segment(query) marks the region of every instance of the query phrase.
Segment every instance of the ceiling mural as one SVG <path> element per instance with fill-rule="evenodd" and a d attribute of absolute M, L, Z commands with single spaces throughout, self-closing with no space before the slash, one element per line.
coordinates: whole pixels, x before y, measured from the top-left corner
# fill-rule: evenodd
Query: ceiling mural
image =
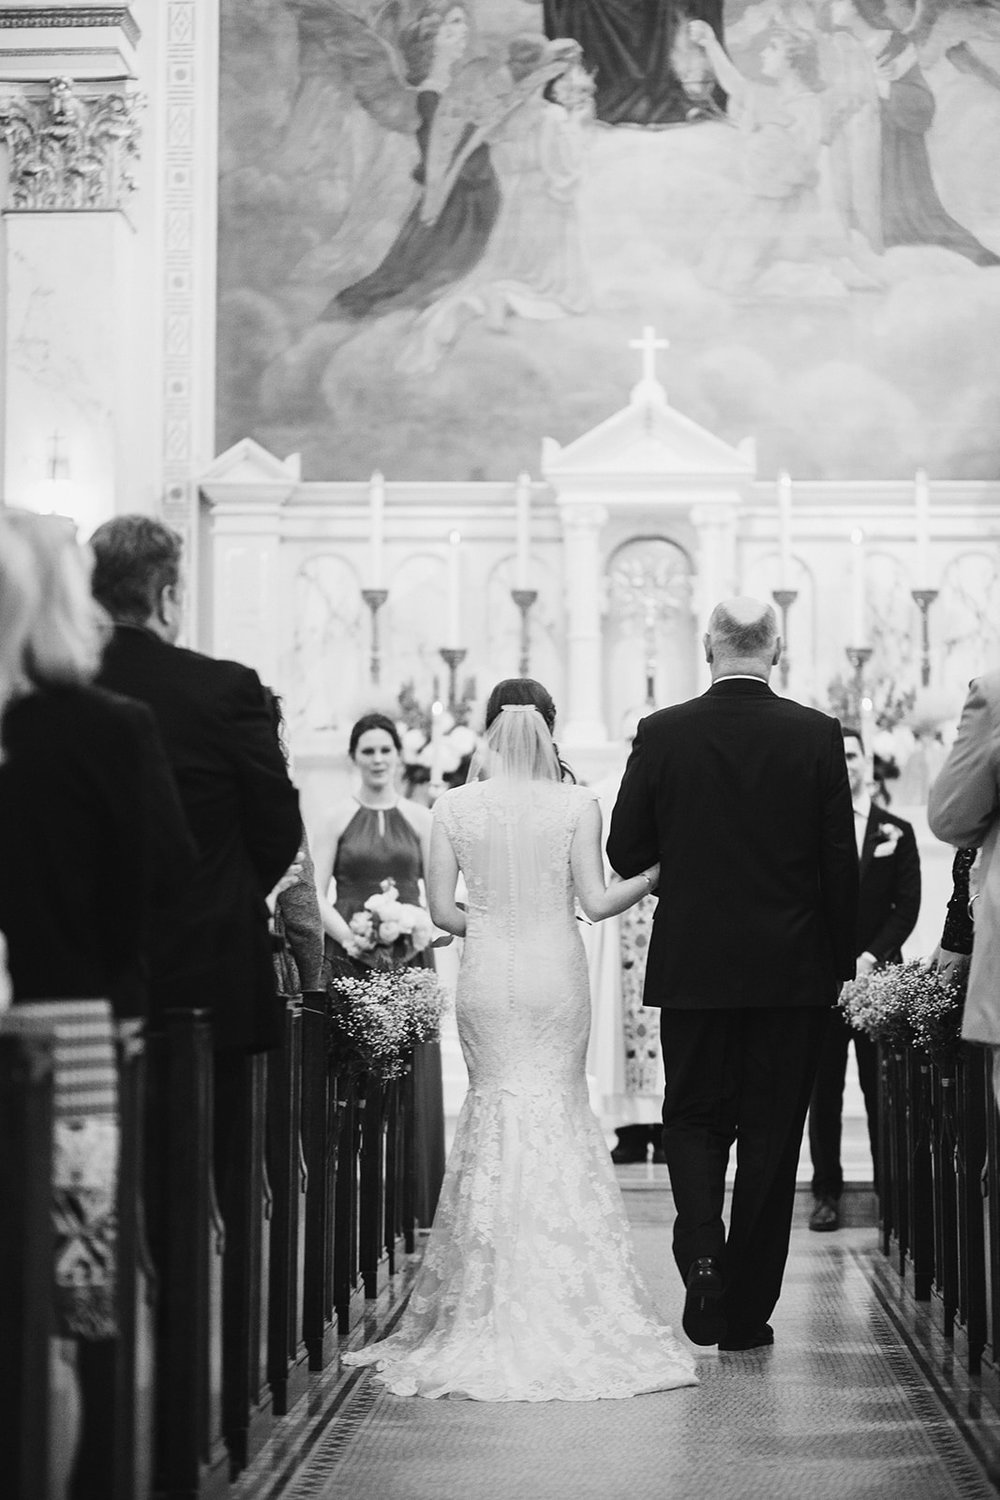
<path fill-rule="evenodd" d="M 760 473 L 824 479 L 904 477 L 923 465 L 934 478 L 1000 478 L 1000 177 L 993 162 L 1000 137 L 1000 8 L 986 0 L 764 0 L 628 0 L 381 0 L 223 0 L 221 111 L 218 382 L 218 448 L 250 434 L 275 453 L 301 452 L 305 478 L 359 479 L 377 465 L 389 479 L 501 479 L 537 469 L 544 435 L 566 443 L 622 406 L 637 373 L 629 339 L 651 322 L 671 340 L 661 365 L 672 404 L 731 444 L 755 436 Z"/>

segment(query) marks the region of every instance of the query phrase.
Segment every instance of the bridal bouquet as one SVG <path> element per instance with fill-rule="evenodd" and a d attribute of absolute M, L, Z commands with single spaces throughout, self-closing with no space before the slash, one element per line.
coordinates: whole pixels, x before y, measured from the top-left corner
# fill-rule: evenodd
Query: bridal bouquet
<path fill-rule="evenodd" d="M 948 1070 L 954 1064 L 958 1051 L 964 994 L 962 987 L 946 979 L 936 970 L 926 968 L 920 959 L 885 967 L 845 984 L 838 1002 L 853 1029 L 863 1031 L 876 1042 L 880 1041 L 897 1051 L 905 1047 L 913 1047 L 939 1066 Z"/>
<path fill-rule="evenodd" d="M 437 1040 L 445 996 L 432 970 L 399 967 L 379 970 L 363 978 L 336 976 L 329 982 L 330 1012 L 330 1050 L 337 1064 L 348 1072 L 373 1074 L 384 1081 L 403 1076 L 408 1071 L 412 1050 L 418 1043 Z"/>
<path fill-rule="evenodd" d="M 405 965 L 431 943 L 434 931 L 429 914 L 420 907 L 399 901 L 397 886 L 391 878 L 382 882 L 380 890 L 366 901 L 363 908 L 351 918 L 349 925 L 359 950 L 358 960 L 373 969 L 387 969 Z"/>

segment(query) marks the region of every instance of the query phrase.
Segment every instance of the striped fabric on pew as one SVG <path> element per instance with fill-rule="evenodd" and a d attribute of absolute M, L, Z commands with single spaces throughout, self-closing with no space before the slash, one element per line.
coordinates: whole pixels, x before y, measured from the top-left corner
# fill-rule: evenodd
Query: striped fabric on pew
<path fill-rule="evenodd" d="M 116 1199 L 120 1143 L 114 1025 L 108 1003 L 102 1000 L 19 1003 L 0 1017 L 0 1032 L 51 1037 L 54 1049 L 54 1110 L 52 1176 L 52 1207 L 55 1242 L 54 1281 L 57 1332 L 62 1336 L 102 1340 L 118 1333 L 115 1306 L 117 1247 Z"/>

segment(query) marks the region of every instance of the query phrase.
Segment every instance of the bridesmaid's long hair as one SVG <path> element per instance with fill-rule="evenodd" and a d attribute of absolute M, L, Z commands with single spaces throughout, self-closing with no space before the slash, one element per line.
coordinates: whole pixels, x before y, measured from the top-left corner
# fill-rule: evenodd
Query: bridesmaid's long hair
<path fill-rule="evenodd" d="M 540 712 L 554 740 L 556 708 L 553 698 L 546 688 L 536 680 L 525 676 L 503 680 L 495 685 L 487 701 L 484 726 L 487 732 L 505 705 L 532 705 Z M 572 770 L 559 754 L 558 746 L 554 745 L 563 780 L 575 783 L 577 779 Z"/>

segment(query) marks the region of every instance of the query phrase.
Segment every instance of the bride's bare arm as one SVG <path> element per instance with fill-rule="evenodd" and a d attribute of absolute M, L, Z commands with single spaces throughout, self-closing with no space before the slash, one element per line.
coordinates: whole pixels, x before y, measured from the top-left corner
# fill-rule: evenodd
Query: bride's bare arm
<path fill-rule="evenodd" d="M 441 823 L 435 819 L 431 833 L 429 867 L 427 885 L 428 904 L 431 917 L 436 926 L 456 936 L 464 936 L 466 931 L 466 914 L 457 905 L 455 898 L 459 869 L 458 862 L 447 834 Z"/>
<path fill-rule="evenodd" d="M 576 892 L 585 914 L 593 921 L 599 921 L 621 913 L 655 888 L 659 872 L 658 866 L 651 866 L 647 871 L 625 880 L 616 880 L 606 887 L 600 845 L 602 828 L 600 809 L 596 800 L 585 807 L 578 822 L 571 848 L 571 868 Z"/>

